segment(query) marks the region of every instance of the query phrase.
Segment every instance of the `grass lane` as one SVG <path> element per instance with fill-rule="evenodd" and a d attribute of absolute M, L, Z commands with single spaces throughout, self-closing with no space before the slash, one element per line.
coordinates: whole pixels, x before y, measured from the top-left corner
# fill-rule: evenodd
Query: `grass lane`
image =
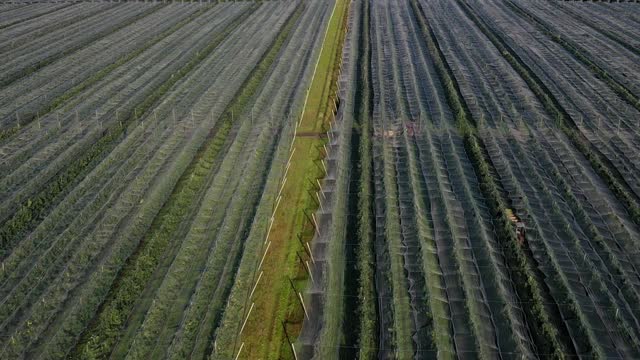
<path fill-rule="evenodd" d="M 275 213 L 273 224 L 269 233 L 270 247 L 262 265 L 263 274 L 259 285 L 255 291 L 255 305 L 242 333 L 242 341 L 244 345 L 240 358 L 245 359 L 268 358 L 294 358 L 286 338 L 293 340 L 301 330 L 304 314 L 297 295 L 293 290 L 289 278 L 296 289 L 300 293 L 306 284 L 305 271 L 300 264 L 297 253 L 303 251 L 297 237 L 300 233 L 305 241 L 310 240 L 314 231 L 309 221 L 309 216 L 316 210 L 318 205 L 310 189 L 314 180 L 325 175 L 321 164 L 318 160 L 321 154 L 318 149 L 326 142 L 319 136 L 327 127 L 332 115 L 339 71 L 338 67 L 349 4 L 348 0 L 337 0 L 331 16 L 321 52 L 318 59 L 298 130 L 298 135 L 294 141 L 290 168 L 287 173 L 287 181 L 282 189 L 282 199 Z M 282 325 L 286 324 L 286 335 Z"/>

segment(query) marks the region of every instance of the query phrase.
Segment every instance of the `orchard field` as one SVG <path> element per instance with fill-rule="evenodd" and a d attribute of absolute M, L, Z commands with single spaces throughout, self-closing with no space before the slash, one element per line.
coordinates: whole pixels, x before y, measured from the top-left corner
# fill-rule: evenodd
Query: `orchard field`
<path fill-rule="evenodd" d="M 631 359 L 640 358 L 640 6 L 635 2 L 491 0 L 300 0 L 205 2 L 18 1 L 0 2 L 0 359 Z"/>
<path fill-rule="evenodd" d="M 297 123 L 317 61 L 333 2 L 277 2 L 179 3 L 98 2 L 2 5 L 0 9 L 2 53 L 1 88 L 1 253 L 0 358 L 204 358 L 233 349 L 233 342 L 215 341 L 218 333 L 232 332 L 236 324 L 222 322 L 224 313 L 242 313 L 244 303 L 226 307 L 237 273 L 244 274 L 254 263 L 239 263 L 244 254 L 257 253 L 273 207 L 281 185 Z"/>
<path fill-rule="evenodd" d="M 638 71 L 640 50 L 637 33 L 640 8 L 637 3 L 620 3 L 502 0 L 478 1 L 467 0 L 374 0 L 352 2 L 343 56 L 338 122 L 343 153 L 336 163 L 340 193 L 334 195 L 331 226 L 320 232 L 315 249 L 325 261 L 317 270 L 325 282 L 308 290 L 308 298 L 317 314 L 307 321 L 297 344 L 304 352 L 301 358 L 420 359 L 504 359 L 541 358 L 628 359 L 640 357 L 639 259 L 640 233 L 639 130 L 640 112 Z"/>

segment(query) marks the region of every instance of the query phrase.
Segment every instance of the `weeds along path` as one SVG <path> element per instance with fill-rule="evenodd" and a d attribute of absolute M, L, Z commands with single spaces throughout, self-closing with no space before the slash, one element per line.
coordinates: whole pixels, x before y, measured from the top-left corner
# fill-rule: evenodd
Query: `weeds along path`
<path fill-rule="evenodd" d="M 358 39 L 360 26 L 362 2 L 349 2 L 344 19 L 344 38 L 338 58 L 340 71 L 337 81 L 338 87 L 336 95 L 339 102 L 336 114 L 327 133 L 328 142 L 322 147 L 325 153 L 322 163 L 326 165 L 326 174 L 317 181 L 316 196 L 319 206 L 311 217 L 315 230 L 313 237 L 300 259 L 311 277 L 311 283 L 300 297 L 305 302 L 303 327 L 294 346 L 299 358 L 334 358 L 338 356 L 338 346 L 345 335 L 354 336 L 353 330 L 357 328 L 355 322 L 358 316 L 353 310 L 354 301 L 348 304 L 340 297 L 326 296 L 335 293 L 342 293 L 349 288 L 349 282 L 357 279 L 355 272 L 348 273 L 353 267 L 354 261 L 348 261 L 350 253 L 355 260 L 353 249 L 347 251 L 349 224 L 352 217 L 350 199 L 351 173 L 350 158 L 357 149 L 353 148 L 353 120 L 352 111 L 354 104 L 355 66 L 359 49 Z M 352 322 L 354 326 L 348 330 L 343 328 L 344 322 Z"/>
<path fill-rule="evenodd" d="M 241 358 L 292 358 L 291 347 L 287 341 L 294 338 L 300 330 L 303 311 L 300 305 L 299 294 L 307 282 L 299 261 L 299 254 L 305 251 L 298 240 L 306 242 L 313 233 L 311 214 L 318 205 L 308 186 L 315 187 L 315 179 L 320 178 L 324 170 L 319 158 L 324 141 L 320 136 L 324 127 L 331 118 L 338 61 L 343 28 L 348 6 L 348 2 L 338 1 L 334 5 L 329 2 L 317 3 L 305 16 L 312 19 L 316 30 L 306 36 L 312 36 L 315 52 L 310 52 L 304 71 L 311 83 L 302 82 L 295 96 L 304 102 L 299 122 L 294 120 L 287 136 L 282 138 L 280 147 L 285 151 L 285 174 L 278 177 L 282 181 L 278 186 L 275 203 L 271 204 L 271 214 L 267 215 L 268 227 L 253 230 L 264 235 L 248 240 L 257 242 L 247 246 L 238 274 L 249 274 L 246 279 L 233 288 L 222 326 L 216 337 L 216 347 L 212 354 L 213 358 L 229 358 L 237 355 Z M 295 36 L 301 36 L 304 30 L 297 27 Z"/>

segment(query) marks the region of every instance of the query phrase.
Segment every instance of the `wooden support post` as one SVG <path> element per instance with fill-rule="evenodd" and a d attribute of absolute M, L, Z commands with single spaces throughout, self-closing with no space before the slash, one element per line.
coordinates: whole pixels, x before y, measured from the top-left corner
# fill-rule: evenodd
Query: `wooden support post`
<path fill-rule="evenodd" d="M 271 219 L 272 219 L 271 221 L 273 222 L 274 217 L 278 207 L 282 198 L 282 196 L 279 196 L 278 198 L 275 206 L 273 212 Z"/>
<path fill-rule="evenodd" d="M 269 241 L 266 248 L 262 258 L 258 267 L 258 269 L 260 269 L 265 259 L 270 246 L 271 242 Z"/>
<path fill-rule="evenodd" d="M 289 337 L 288 333 L 286 329 L 285 323 L 281 321 L 282 327 L 283 325 L 283 330 L 286 338 L 291 347 L 294 358 L 296 360 L 298 359 L 297 356 L 294 345 L 291 341 Z"/>
<path fill-rule="evenodd" d="M 244 342 L 243 342 L 240 347 L 238 352 L 235 358 L 235 360 L 239 360 L 238 359 L 241 353 L 244 346 Z"/>
<path fill-rule="evenodd" d="M 291 161 L 294 153 L 295 153 L 295 147 L 291 152 L 291 153 L 288 159 L 287 164 L 290 164 Z"/>
<path fill-rule="evenodd" d="M 239 334 L 240 334 L 244 331 L 243 330 L 245 327 L 251 313 L 254 308 L 255 304 L 253 301 L 249 311 L 246 316 L 243 324 L 240 330 Z"/>
<path fill-rule="evenodd" d="M 290 163 L 291 162 L 287 163 L 285 170 L 284 177 L 285 178 L 287 177 L 288 171 L 290 167 Z"/>
<path fill-rule="evenodd" d="M 273 226 L 273 222 L 272 220 L 270 222 L 270 226 L 269 227 L 266 235 L 264 244 L 266 244 L 268 240 L 272 226 Z M 272 219 L 274 218 L 270 218 Z"/>
<path fill-rule="evenodd" d="M 309 242 L 308 243 L 307 241 L 306 246 L 308 250 L 308 253 L 313 264 L 315 264 L 315 259 L 314 261 L 313 253 L 310 247 Z"/>
<path fill-rule="evenodd" d="M 309 275 L 311 279 L 312 283 L 314 283 L 315 282 L 312 274 L 312 270 L 311 269 L 308 261 L 305 261 L 304 263 L 306 266 L 309 273 Z"/>
<path fill-rule="evenodd" d="M 300 233 L 297 233 L 296 236 L 299 242 L 303 248 L 305 252 L 307 252 L 307 255 L 310 255 L 307 251 L 306 247 L 305 246 L 305 242 L 303 241 Z"/>
<path fill-rule="evenodd" d="M 287 180 L 287 177 L 284 177 L 284 179 L 278 194 L 278 197 L 280 197 L 282 192 Z"/>
<path fill-rule="evenodd" d="M 312 214 L 313 224 L 314 222 L 314 227 L 318 235 L 319 237 L 320 235 L 320 234 L 319 230 L 315 216 L 315 214 Z"/>
<path fill-rule="evenodd" d="M 250 299 L 253 295 L 263 275 L 263 271 L 261 271 L 257 280 L 249 296 Z"/>
<path fill-rule="evenodd" d="M 309 183 L 310 184 L 312 189 L 316 191 L 320 190 L 319 189 L 319 187 L 312 181 L 308 178 L 306 178 Z"/>
<path fill-rule="evenodd" d="M 305 317 L 308 319 L 309 319 L 309 315 L 305 305 L 304 302 L 302 295 L 299 291 L 298 294 L 298 296 L 300 300 L 302 306 L 305 313 Z"/>

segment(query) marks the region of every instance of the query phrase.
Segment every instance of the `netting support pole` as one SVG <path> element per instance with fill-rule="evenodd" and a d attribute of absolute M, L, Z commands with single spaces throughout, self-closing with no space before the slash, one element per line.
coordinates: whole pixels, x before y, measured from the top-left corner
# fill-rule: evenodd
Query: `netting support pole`
<path fill-rule="evenodd" d="M 309 317 L 308 312 L 304 303 L 304 301 L 301 293 L 299 292 L 298 291 L 298 296 L 306 317 L 308 321 L 309 319 Z"/>
<path fill-rule="evenodd" d="M 308 252 L 313 264 L 315 264 L 315 261 L 313 256 L 312 251 L 310 247 L 309 242 L 308 243 L 307 241 L 306 246 L 308 250 Z"/>
<path fill-rule="evenodd" d="M 294 345 L 290 340 L 286 327 L 285 323 L 282 320 L 281 322 L 285 336 L 292 350 L 293 355 L 295 360 L 299 359 L 297 357 L 297 356 Z"/>
<path fill-rule="evenodd" d="M 253 295 L 263 275 L 263 271 L 261 271 L 259 276 L 249 296 L 250 299 Z"/>
<path fill-rule="evenodd" d="M 318 183 L 318 187 L 320 191 L 320 193 L 324 196 L 322 197 L 326 199 L 326 196 L 325 196 L 323 191 L 322 188 L 321 184 L 319 180 L 320 179 L 316 179 L 317 185 Z"/>
<path fill-rule="evenodd" d="M 240 335 L 243 331 L 243 330 L 247 323 L 251 313 L 254 308 L 255 304 L 253 301 L 249 311 L 241 328 L 239 333 Z"/>
<path fill-rule="evenodd" d="M 258 269 L 260 269 L 265 259 L 269 248 L 271 244 L 271 242 L 269 241 L 266 248 L 262 258 L 258 267 Z"/>
<path fill-rule="evenodd" d="M 296 254 L 300 261 L 303 267 L 304 267 L 308 274 L 313 284 L 315 282 L 310 268 L 308 264 L 308 261 L 304 261 L 302 257 L 298 251 L 296 251 Z"/>
<path fill-rule="evenodd" d="M 320 235 L 320 234 L 317 222 L 315 216 L 315 214 L 312 214 L 312 218 L 314 226 L 315 229 L 318 235 L 319 237 Z"/>
<path fill-rule="evenodd" d="M 305 246 L 305 242 L 303 241 L 300 233 L 297 233 L 296 236 L 299 242 L 303 248 L 306 253 L 307 251 L 307 255 L 311 256 L 312 255 L 308 252 L 306 247 Z"/>
<path fill-rule="evenodd" d="M 244 346 L 244 341 L 241 345 L 235 358 L 235 360 L 239 360 L 238 359 L 241 353 Z"/>

